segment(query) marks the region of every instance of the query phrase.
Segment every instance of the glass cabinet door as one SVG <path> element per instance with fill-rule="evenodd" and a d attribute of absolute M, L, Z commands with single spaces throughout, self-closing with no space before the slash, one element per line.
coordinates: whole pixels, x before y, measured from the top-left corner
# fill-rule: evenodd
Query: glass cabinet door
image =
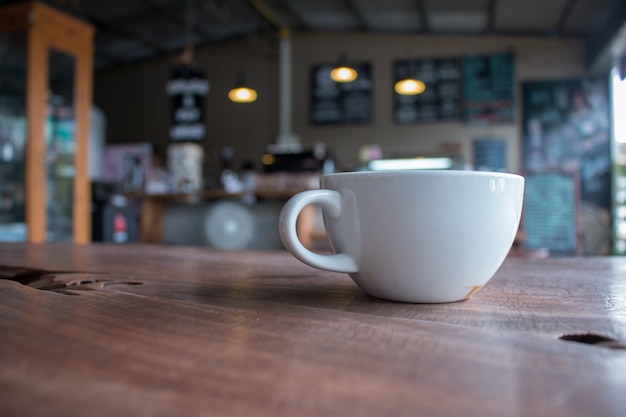
<path fill-rule="evenodd" d="M 73 236 L 73 213 L 76 142 L 73 99 L 74 95 L 74 71 L 75 59 L 71 56 L 52 49 L 49 56 L 49 91 L 47 101 L 47 113 L 45 135 L 46 204 L 46 241 L 71 241 Z"/>
<path fill-rule="evenodd" d="M 26 91 L 26 56 L 25 51 L 26 37 L 24 33 L 0 33 L 0 89 L 0 241 L 24 241 L 26 237 L 25 208 L 25 179 L 26 105 L 25 101 Z"/>
<path fill-rule="evenodd" d="M 89 242 L 91 238 L 90 186 L 88 176 L 88 141 L 92 92 L 93 62 L 93 27 L 42 3 L 21 2 L 0 7 L 0 240 L 26 240 L 30 242 L 59 241 Z"/>

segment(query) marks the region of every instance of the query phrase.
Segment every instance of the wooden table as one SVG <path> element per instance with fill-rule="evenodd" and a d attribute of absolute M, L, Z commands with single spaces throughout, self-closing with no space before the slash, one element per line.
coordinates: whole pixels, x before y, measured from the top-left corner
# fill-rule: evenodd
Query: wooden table
<path fill-rule="evenodd" d="M 469 301 L 440 305 L 417 305 L 382 301 L 363 294 L 346 275 L 313 270 L 283 252 L 220 252 L 206 249 L 140 245 L 135 246 L 48 244 L 0 244 L 0 343 L 0 416 L 523 416 L 626 416 L 626 258 L 507 259 L 492 281 Z M 587 343 L 562 340 L 563 335 Z"/>

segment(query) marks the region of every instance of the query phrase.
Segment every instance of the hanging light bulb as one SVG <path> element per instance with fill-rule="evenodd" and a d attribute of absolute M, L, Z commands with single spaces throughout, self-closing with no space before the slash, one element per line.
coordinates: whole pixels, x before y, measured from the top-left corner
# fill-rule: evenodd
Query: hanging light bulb
<path fill-rule="evenodd" d="M 229 99 L 234 102 L 243 103 L 247 103 L 254 102 L 258 96 L 257 92 L 253 89 L 246 87 L 237 87 L 230 90 L 228 94 Z"/>
<path fill-rule="evenodd" d="M 346 66 L 340 66 L 333 69 L 330 74 L 331 78 L 336 82 L 351 82 L 355 80 L 358 76 L 357 71 L 353 68 Z"/>
<path fill-rule="evenodd" d="M 330 74 L 331 79 L 336 82 L 351 82 L 355 80 L 358 76 L 358 72 L 353 68 L 347 65 L 347 59 L 345 54 L 342 54 L 340 57 L 338 66 L 333 69 Z"/>
<path fill-rule="evenodd" d="M 394 89 L 398 94 L 403 95 L 416 95 L 421 94 L 425 91 L 426 87 L 425 83 L 420 80 L 412 78 L 406 78 L 395 83 Z"/>
<path fill-rule="evenodd" d="M 258 96 L 257 91 L 247 86 L 246 77 L 245 72 L 239 72 L 237 79 L 237 83 L 235 87 L 229 91 L 228 96 L 231 101 L 239 103 L 250 103 L 255 101 Z"/>

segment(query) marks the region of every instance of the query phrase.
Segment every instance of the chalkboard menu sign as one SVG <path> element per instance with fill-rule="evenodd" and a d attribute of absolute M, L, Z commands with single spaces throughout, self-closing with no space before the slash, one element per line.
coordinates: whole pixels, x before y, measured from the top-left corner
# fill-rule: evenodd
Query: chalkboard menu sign
<path fill-rule="evenodd" d="M 431 122 L 455 120 L 460 118 L 461 86 L 461 77 L 460 60 L 456 58 L 435 58 L 431 59 L 421 59 L 399 60 L 394 63 L 394 82 L 410 77 L 414 77 L 424 82 L 427 89 L 420 95 L 402 95 L 395 93 L 394 122 L 401 124 L 406 124 L 422 122 Z"/>
<path fill-rule="evenodd" d="M 357 70 L 358 76 L 356 80 L 346 83 L 337 83 L 330 78 L 330 73 L 334 65 L 317 65 L 312 68 L 311 81 L 311 95 L 310 122 L 315 125 L 336 124 L 358 124 L 369 123 L 371 119 L 372 74 L 370 63 L 354 64 L 350 63 L 352 67 Z"/>
<path fill-rule="evenodd" d="M 612 180 L 613 170 L 609 89 L 607 77 L 590 79 L 552 80 L 527 82 L 522 84 L 523 167 L 526 172 L 537 173 L 549 172 L 558 169 L 566 169 L 576 174 L 579 182 L 579 194 L 582 205 L 581 215 L 587 216 L 593 212 L 592 219 L 610 221 L 613 202 Z M 601 224 L 589 221 L 589 217 L 581 217 L 581 233 L 584 237 L 583 254 L 602 254 L 602 252 L 593 252 L 604 246 L 592 236 L 599 238 L 602 234 Z M 608 248 L 611 240 L 607 233 L 604 239 Z"/>
<path fill-rule="evenodd" d="M 524 218 L 523 224 L 526 237 L 525 246 L 530 249 L 548 249 L 550 254 L 573 255 L 578 254 L 579 248 L 577 221 L 578 193 L 577 195 L 578 185 L 576 176 L 565 173 L 541 173 L 525 175 Z"/>
<path fill-rule="evenodd" d="M 477 55 L 465 56 L 463 64 L 464 114 L 466 122 L 472 124 L 488 124 L 513 122 L 514 116 L 514 94 L 515 90 L 514 71 L 514 58 L 511 53 L 503 54 Z"/>

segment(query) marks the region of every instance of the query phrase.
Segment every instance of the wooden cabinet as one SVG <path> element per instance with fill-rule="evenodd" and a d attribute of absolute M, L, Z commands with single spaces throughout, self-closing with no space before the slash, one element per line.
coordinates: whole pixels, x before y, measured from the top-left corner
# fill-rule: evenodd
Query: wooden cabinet
<path fill-rule="evenodd" d="M 26 122 L 25 167 L 25 218 L 28 242 L 41 242 L 49 240 L 49 206 L 52 201 L 47 188 L 49 169 L 46 165 L 47 148 L 46 125 L 49 121 L 51 84 L 55 81 L 51 76 L 54 72 L 53 66 L 60 55 L 67 68 L 60 69 L 67 76 L 68 70 L 71 77 L 69 104 L 72 119 L 72 136 L 70 169 L 65 170 L 68 181 L 69 198 L 68 211 L 70 236 L 77 244 L 91 241 L 91 216 L 90 212 L 91 194 L 88 176 L 88 137 L 90 129 L 90 111 L 92 99 L 93 61 L 93 39 L 94 29 L 89 25 L 50 7 L 36 2 L 14 4 L 0 8 L 0 34 L 23 32 L 25 41 L 20 47 L 25 50 L 26 58 L 25 116 Z"/>

